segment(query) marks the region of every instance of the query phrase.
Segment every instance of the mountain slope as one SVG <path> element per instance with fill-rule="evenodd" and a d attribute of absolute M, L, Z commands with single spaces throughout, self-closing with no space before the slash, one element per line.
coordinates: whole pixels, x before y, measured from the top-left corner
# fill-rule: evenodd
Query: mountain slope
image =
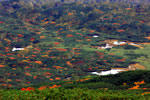
<path fill-rule="evenodd" d="M 71 3 L 75 2 L 86 3 L 92 3 L 97 2 L 95 3 L 103 2 L 107 2 L 107 3 L 112 2 L 116 2 L 120 3 L 118 2 L 129 3 L 146 3 L 144 4 L 149 3 L 150 3 L 150 0 L 21 0 L 19 1 L 23 1 L 27 3 L 32 2 L 32 3 L 36 3 L 45 4 L 55 2 Z M 17 1 L 17 2 L 20 0 L 9 0 L 12 2 L 13 1 Z M 10 1 L 8 0 L 0 0 L 1 1 Z"/>

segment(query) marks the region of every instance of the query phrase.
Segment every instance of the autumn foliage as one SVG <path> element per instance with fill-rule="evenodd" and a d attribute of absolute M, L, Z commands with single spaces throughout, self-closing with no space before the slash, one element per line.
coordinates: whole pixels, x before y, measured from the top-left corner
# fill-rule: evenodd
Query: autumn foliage
<path fill-rule="evenodd" d="M 60 85 L 58 85 L 54 84 L 53 86 L 49 86 L 49 88 L 58 88 L 62 86 Z"/>
<path fill-rule="evenodd" d="M 36 89 L 32 87 L 28 87 L 26 88 L 21 88 L 21 91 L 32 91 Z"/>
<path fill-rule="evenodd" d="M 74 14 L 70 12 L 69 11 L 68 16 L 72 16 Z"/>
<path fill-rule="evenodd" d="M 70 38 L 74 36 L 71 34 L 68 34 L 65 36 Z"/>
<path fill-rule="evenodd" d="M 43 90 L 47 88 L 47 86 L 41 86 L 41 87 L 37 89 L 39 90 Z"/>
<path fill-rule="evenodd" d="M 125 32 L 125 30 L 123 29 L 119 29 L 121 30 L 117 30 L 117 32 Z"/>
<path fill-rule="evenodd" d="M 61 43 L 58 42 L 54 42 L 54 45 L 59 45 Z"/>
<path fill-rule="evenodd" d="M 5 65 L 0 65 L 0 67 L 5 67 Z"/>
<path fill-rule="evenodd" d="M 142 81 L 134 82 L 135 86 L 134 86 L 128 89 L 131 89 L 129 90 L 140 89 L 139 87 L 141 86 L 139 85 L 145 84 L 145 81 L 143 79 Z"/>
<path fill-rule="evenodd" d="M 36 61 L 33 63 L 39 64 L 43 64 L 42 61 Z"/>

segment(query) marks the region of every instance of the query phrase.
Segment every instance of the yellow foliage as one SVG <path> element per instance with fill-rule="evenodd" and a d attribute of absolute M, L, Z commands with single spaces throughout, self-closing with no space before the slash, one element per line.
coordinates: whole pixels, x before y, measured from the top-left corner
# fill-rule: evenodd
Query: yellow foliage
<path fill-rule="evenodd" d="M 72 13 L 68 13 L 68 16 L 72 16 L 74 14 Z"/>
<path fill-rule="evenodd" d="M 46 55 L 41 55 L 41 57 L 48 58 L 50 56 Z"/>
<path fill-rule="evenodd" d="M 40 36 L 40 39 L 44 39 L 46 37 L 44 36 Z"/>

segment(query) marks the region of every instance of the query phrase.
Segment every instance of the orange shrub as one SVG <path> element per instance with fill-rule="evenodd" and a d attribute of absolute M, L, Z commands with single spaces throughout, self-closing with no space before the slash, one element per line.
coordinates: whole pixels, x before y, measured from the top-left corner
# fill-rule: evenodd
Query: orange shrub
<path fill-rule="evenodd" d="M 62 86 L 60 85 L 53 84 L 55 85 L 48 87 L 51 88 L 57 88 Z"/>
<path fill-rule="evenodd" d="M 34 32 L 39 35 L 43 32 Z"/>
<path fill-rule="evenodd" d="M 125 32 L 125 30 L 123 29 L 119 29 L 121 30 L 117 30 L 117 32 Z"/>
<path fill-rule="evenodd" d="M 117 62 L 125 62 L 127 60 L 124 58 L 122 59 L 116 59 Z"/>
<path fill-rule="evenodd" d="M 149 39 L 147 40 L 150 40 L 150 36 L 145 38 Z"/>
<path fill-rule="evenodd" d="M 33 76 L 28 72 L 23 73 L 27 76 Z"/>
<path fill-rule="evenodd" d="M 120 25 L 120 23 L 113 23 L 113 25 Z"/>
<path fill-rule="evenodd" d="M 12 60 L 16 59 L 17 58 L 11 57 L 8 58 Z"/>
<path fill-rule="evenodd" d="M 70 61 L 66 61 L 66 64 L 70 66 L 72 66 L 72 63 Z"/>
<path fill-rule="evenodd" d="M 0 65 L 0 67 L 5 67 L 5 65 Z"/>
<path fill-rule="evenodd" d="M 38 76 L 34 76 L 33 79 L 37 79 Z"/>
<path fill-rule="evenodd" d="M 62 69 L 64 67 L 58 66 L 51 66 L 54 68 L 58 69 Z"/>
<path fill-rule="evenodd" d="M 41 87 L 37 89 L 39 90 L 43 90 L 47 88 L 47 86 L 41 86 Z"/>
<path fill-rule="evenodd" d="M 61 43 L 58 42 L 54 42 L 54 45 L 59 45 Z"/>
<path fill-rule="evenodd" d="M 61 78 L 60 77 L 56 77 L 55 80 L 60 80 Z"/>
<path fill-rule="evenodd" d="M 90 34 L 91 33 L 95 32 L 95 30 L 89 30 Z"/>
<path fill-rule="evenodd" d="M 9 52 L 10 48 L 9 47 L 5 47 L 5 51 L 8 52 Z"/>
<path fill-rule="evenodd" d="M 41 24 L 45 25 L 49 23 L 50 22 L 46 21 L 43 23 Z"/>
<path fill-rule="evenodd" d="M 142 81 L 134 82 L 135 86 L 134 86 L 128 89 L 132 90 L 137 89 L 141 89 L 139 88 L 141 84 L 145 84 L 145 81 L 143 79 Z"/>
<path fill-rule="evenodd" d="M 150 94 L 150 92 L 145 92 L 140 95 Z"/>
<path fill-rule="evenodd" d="M 42 61 L 35 61 L 35 63 L 39 64 L 43 64 Z"/>
<path fill-rule="evenodd" d="M 12 80 L 11 79 L 7 79 L 7 81 L 11 82 Z"/>
<path fill-rule="evenodd" d="M 46 58 L 50 57 L 47 55 L 41 55 L 41 57 Z"/>
<path fill-rule="evenodd" d="M 51 78 L 49 80 L 51 81 L 55 80 Z"/>
<path fill-rule="evenodd" d="M 88 42 L 93 41 L 91 39 L 87 39 Z"/>
<path fill-rule="evenodd" d="M 71 16 L 74 14 L 69 12 L 69 13 L 66 15 Z"/>
<path fill-rule="evenodd" d="M 27 66 L 25 67 L 24 68 L 24 69 L 28 69 L 32 67 Z"/>
<path fill-rule="evenodd" d="M 49 72 L 45 72 L 44 75 L 48 76 L 53 75 Z"/>
<path fill-rule="evenodd" d="M 35 89 L 32 87 L 29 87 L 25 88 L 21 88 L 21 91 L 33 91 Z"/>
<path fill-rule="evenodd" d="M 63 52 L 68 51 L 67 49 L 63 48 L 56 48 L 57 51 L 65 51 Z"/>
<path fill-rule="evenodd" d="M 126 10 L 131 10 L 131 8 L 126 8 Z"/>
<path fill-rule="evenodd" d="M 44 36 L 40 36 L 40 39 L 44 39 L 46 37 Z"/>
<path fill-rule="evenodd" d="M 55 24 L 57 23 L 53 21 L 49 24 Z"/>

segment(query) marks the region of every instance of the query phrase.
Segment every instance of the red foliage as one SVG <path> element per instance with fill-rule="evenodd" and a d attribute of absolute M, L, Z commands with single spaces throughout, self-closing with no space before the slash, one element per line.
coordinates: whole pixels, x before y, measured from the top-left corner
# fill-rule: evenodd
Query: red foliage
<path fill-rule="evenodd" d="M 20 79 L 16 79 L 16 82 L 21 82 L 23 80 Z"/>
<path fill-rule="evenodd" d="M 2 67 L 5 67 L 5 65 L 0 65 L 0 69 Z"/>
<path fill-rule="evenodd" d="M 70 61 L 66 61 L 66 64 L 70 66 L 72 66 L 72 63 Z"/>
<path fill-rule="evenodd" d="M 49 80 L 51 81 L 55 80 L 51 78 Z"/>
<path fill-rule="evenodd" d="M 113 25 L 120 25 L 120 23 L 113 23 Z"/>
<path fill-rule="evenodd" d="M 71 63 L 75 65 L 80 65 L 84 64 L 84 61 L 78 61 L 76 62 Z"/>
<path fill-rule="evenodd" d="M 70 37 L 69 38 L 74 36 L 71 34 L 67 34 L 66 37 Z"/>
<path fill-rule="evenodd" d="M 32 87 L 29 87 L 25 88 L 21 88 L 21 91 L 33 91 L 35 89 Z"/>
<path fill-rule="evenodd" d="M 9 47 L 5 47 L 5 51 L 8 52 L 9 52 L 10 48 Z"/>
<path fill-rule="evenodd" d="M 51 88 L 57 88 L 62 86 L 60 85 L 53 84 L 55 85 L 48 87 Z"/>
<path fill-rule="evenodd" d="M 60 80 L 61 78 L 60 77 L 56 77 L 55 80 Z"/>
<path fill-rule="evenodd" d="M 31 76 L 32 75 L 28 72 L 23 73 L 27 76 Z"/>
<path fill-rule="evenodd" d="M 24 35 L 20 34 L 18 34 L 18 37 L 24 37 Z"/>
<path fill-rule="evenodd" d="M 81 35 L 82 36 L 84 35 L 80 33 L 75 33 Z"/>
<path fill-rule="evenodd" d="M 37 55 L 33 55 L 31 56 L 35 58 L 36 56 Z"/>
<path fill-rule="evenodd" d="M 28 81 L 29 82 L 25 82 L 28 84 L 32 83 Z"/>
<path fill-rule="evenodd" d="M 12 84 L 1 84 L 1 86 L 10 87 L 12 87 Z"/>
<path fill-rule="evenodd" d="M 0 24 L 3 24 L 5 22 L 1 21 L 0 20 Z"/>
<path fill-rule="evenodd" d="M 123 29 L 119 29 L 121 30 L 117 30 L 117 32 L 125 32 L 125 30 Z"/>
<path fill-rule="evenodd" d="M 9 57 L 9 59 L 13 60 L 17 58 L 14 57 Z"/>
<path fill-rule="evenodd" d="M 36 39 L 32 37 L 31 39 L 30 37 L 30 41 L 34 41 Z"/>
<path fill-rule="evenodd" d="M 90 34 L 91 33 L 95 32 L 95 30 L 89 30 Z"/>
<path fill-rule="evenodd" d="M 45 72 L 44 75 L 49 76 L 53 75 L 49 72 Z"/>
<path fill-rule="evenodd" d="M 17 39 L 17 43 L 18 42 L 24 41 L 21 39 Z"/>
<path fill-rule="evenodd" d="M 70 12 L 66 15 L 71 16 L 74 14 Z"/>
<path fill-rule="evenodd" d="M 1 54 L 0 55 L 1 56 L 5 56 L 7 55 Z"/>
<path fill-rule="evenodd" d="M 37 79 L 38 76 L 34 76 L 33 79 Z"/>
<path fill-rule="evenodd" d="M 27 66 L 25 67 L 24 68 L 24 69 L 28 69 L 32 67 Z"/>
<path fill-rule="evenodd" d="M 116 59 L 117 62 L 125 62 L 127 60 L 124 58 L 122 59 Z"/>
<path fill-rule="evenodd" d="M 62 69 L 64 67 L 58 66 L 51 66 L 54 68 L 58 69 Z"/>
<path fill-rule="evenodd" d="M 89 39 L 91 37 L 86 36 L 85 39 Z"/>
<path fill-rule="evenodd" d="M 43 90 L 47 88 L 47 86 L 41 86 L 41 87 L 37 89 L 39 90 Z"/>
<path fill-rule="evenodd" d="M 131 10 L 131 8 L 126 8 L 126 10 Z"/>
<path fill-rule="evenodd" d="M 54 42 L 54 45 L 59 45 L 61 43 L 58 42 Z"/>
<path fill-rule="evenodd" d="M 57 23 L 53 21 L 49 24 L 54 24 L 55 25 Z"/>
<path fill-rule="evenodd" d="M 88 68 L 89 71 L 92 71 L 92 68 Z"/>
<path fill-rule="evenodd" d="M 64 52 L 69 50 L 62 48 L 56 48 L 57 51 L 64 51 Z"/>
<path fill-rule="evenodd" d="M 12 53 L 7 53 L 7 56 L 11 55 L 15 55 Z M 1 55 L 0 54 L 0 56 L 1 56 Z"/>
<path fill-rule="evenodd" d="M 43 64 L 42 61 L 35 61 L 35 63 L 39 64 Z"/>

